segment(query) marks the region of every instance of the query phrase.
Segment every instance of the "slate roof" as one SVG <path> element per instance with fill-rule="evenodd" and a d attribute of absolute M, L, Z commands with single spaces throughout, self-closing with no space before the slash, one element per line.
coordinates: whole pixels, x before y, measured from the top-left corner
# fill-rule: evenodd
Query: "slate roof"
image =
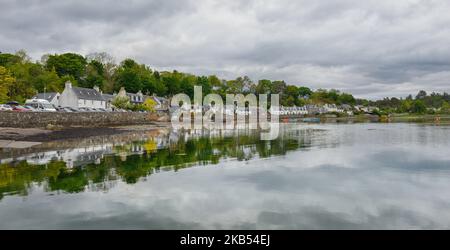
<path fill-rule="evenodd" d="M 110 94 L 102 94 L 103 97 L 105 101 L 112 101 L 110 100 L 114 99 L 115 96 Z"/>
<path fill-rule="evenodd" d="M 93 89 L 77 87 L 72 87 L 73 90 L 79 99 L 91 100 L 104 101 L 105 101 L 101 93 Z"/>
<path fill-rule="evenodd" d="M 48 93 L 38 93 L 37 95 L 33 96 L 33 99 L 44 99 L 50 102 L 57 94 L 56 92 L 50 92 Z"/>

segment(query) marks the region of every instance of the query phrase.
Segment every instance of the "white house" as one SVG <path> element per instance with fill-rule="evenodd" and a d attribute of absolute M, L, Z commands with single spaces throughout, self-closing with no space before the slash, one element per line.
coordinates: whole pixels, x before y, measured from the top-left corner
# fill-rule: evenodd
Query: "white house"
<path fill-rule="evenodd" d="M 371 113 L 375 111 L 376 111 L 380 110 L 376 107 L 372 106 L 366 106 L 359 105 L 355 106 L 356 107 L 354 108 L 358 111 L 366 113 Z"/>
<path fill-rule="evenodd" d="M 165 98 L 156 96 L 157 95 L 153 95 L 149 97 L 149 98 L 153 99 L 156 103 L 155 109 L 158 110 L 168 110 L 170 105 L 169 102 L 169 100 Z"/>
<path fill-rule="evenodd" d="M 145 100 L 147 97 L 148 96 L 144 96 L 140 90 L 138 93 L 130 93 L 126 92 L 125 88 L 123 87 L 122 86 L 117 95 L 119 97 L 128 97 L 131 103 L 134 104 L 142 104 Z"/>
<path fill-rule="evenodd" d="M 324 108 L 326 113 L 338 112 L 338 109 L 336 105 L 334 104 L 326 104 L 322 107 Z"/>
<path fill-rule="evenodd" d="M 40 99 L 47 100 L 48 102 L 56 107 L 59 106 L 59 102 L 60 96 L 61 94 L 57 92 L 51 92 L 47 93 L 39 93 L 31 98 L 34 99 Z"/>
<path fill-rule="evenodd" d="M 94 108 L 106 108 L 106 102 L 98 88 L 90 89 L 89 88 L 73 87 L 70 81 L 65 83 L 65 88 L 61 95 L 59 99 L 59 106 L 64 107 L 83 108 L 81 107 Z"/>

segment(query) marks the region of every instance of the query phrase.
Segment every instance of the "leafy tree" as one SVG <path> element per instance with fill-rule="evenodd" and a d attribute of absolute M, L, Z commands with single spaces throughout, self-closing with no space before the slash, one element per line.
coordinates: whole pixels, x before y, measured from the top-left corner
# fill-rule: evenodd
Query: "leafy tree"
<path fill-rule="evenodd" d="M 19 63 L 21 59 L 20 58 L 19 56 L 7 53 L 0 53 L 0 66 L 6 67 L 12 64 Z"/>
<path fill-rule="evenodd" d="M 450 104 L 448 102 L 444 101 L 441 107 L 441 111 L 440 109 L 441 112 L 446 114 L 449 113 L 450 113 Z"/>
<path fill-rule="evenodd" d="M 279 94 L 282 98 L 284 94 L 287 87 L 287 84 L 283 81 L 274 81 L 273 83 L 272 81 L 271 92 L 273 94 Z"/>
<path fill-rule="evenodd" d="M 148 98 L 144 101 L 143 105 L 145 110 L 153 112 L 155 111 L 155 108 L 157 104 L 152 98 Z"/>
<path fill-rule="evenodd" d="M 427 96 L 427 92 L 423 90 L 420 90 L 416 97 L 416 99 L 423 99 Z"/>
<path fill-rule="evenodd" d="M 10 99 L 8 95 L 9 93 L 10 88 L 15 84 L 15 79 L 5 67 L 1 66 L 0 67 L 0 102 L 2 102 L 2 103 L 7 101 Z"/>
<path fill-rule="evenodd" d="M 36 79 L 30 75 L 30 68 L 32 68 L 33 64 L 28 62 L 24 63 L 20 62 L 9 67 L 12 76 L 16 79 L 14 84 L 9 87 L 8 91 L 8 95 L 10 99 L 20 102 L 24 102 L 28 98 L 34 95 L 36 91 L 30 83 Z"/>
<path fill-rule="evenodd" d="M 92 53 L 88 55 L 87 56 L 88 63 L 89 62 L 95 61 L 100 62 L 103 68 L 103 75 L 102 75 L 104 80 L 102 89 L 106 92 L 110 93 L 114 91 L 115 84 L 114 75 L 115 71 L 117 67 L 115 60 L 112 56 L 105 52 L 100 52 L 102 53 Z"/>
<path fill-rule="evenodd" d="M 423 101 L 421 100 L 414 100 L 412 104 L 410 112 L 422 114 L 426 112 L 427 108 Z"/>
<path fill-rule="evenodd" d="M 272 86 L 272 82 L 269 80 L 264 79 L 259 81 L 256 87 L 256 93 L 261 94 L 270 94 L 271 92 Z"/>
<path fill-rule="evenodd" d="M 130 59 L 125 59 L 121 64 L 117 70 L 116 69 L 115 78 L 116 82 L 115 87 L 116 91 L 122 87 L 124 87 L 127 91 L 135 93 L 143 89 L 142 73 L 146 69 L 137 64 L 134 60 Z"/>
<path fill-rule="evenodd" d="M 337 101 L 340 104 L 345 104 L 354 105 L 356 102 L 355 97 L 354 99 L 353 95 L 345 93 L 343 93 L 338 96 Z"/>
<path fill-rule="evenodd" d="M 44 90 L 47 92 L 62 92 L 64 88 L 64 82 L 57 74 L 55 70 L 51 70 L 53 71 L 44 71 L 35 78 L 34 83 L 34 88 L 35 88 L 37 92 L 44 92 Z"/>
<path fill-rule="evenodd" d="M 406 99 L 402 101 L 400 106 L 398 110 L 398 112 L 402 113 L 409 112 L 410 112 L 412 105 L 412 100 Z"/>
<path fill-rule="evenodd" d="M 298 92 L 300 96 L 305 97 L 310 97 L 312 94 L 313 93 L 311 89 L 307 87 L 299 87 Z"/>
<path fill-rule="evenodd" d="M 131 105 L 129 97 L 116 96 L 112 101 L 112 103 L 111 104 L 115 107 L 119 109 L 130 109 L 132 107 L 132 103 Z"/>
<path fill-rule="evenodd" d="M 293 97 L 298 98 L 299 94 L 299 89 L 298 87 L 293 85 L 289 85 L 288 87 L 287 85 L 286 91 L 286 95 L 291 96 Z"/>
<path fill-rule="evenodd" d="M 92 88 L 95 86 L 97 86 L 103 89 L 104 84 L 106 81 L 104 77 L 105 73 L 104 67 L 102 63 L 98 61 L 94 60 L 90 61 L 92 62 L 89 62 L 86 68 L 86 78 L 82 81 L 81 86 L 84 87 L 88 88 Z"/>
<path fill-rule="evenodd" d="M 166 87 L 167 89 L 167 94 L 170 96 L 175 95 L 181 92 L 182 90 L 181 86 L 181 82 L 183 77 L 183 74 L 182 74 L 177 71 L 172 71 L 174 72 L 163 72 L 165 73 L 161 75 L 162 81 Z"/>
<path fill-rule="evenodd" d="M 198 76 L 196 80 L 196 85 L 198 86 L 202 86 L 202 91 L 204 96 L 208 95 L 208 94 L 212 93 L 212 85 L 209 80 L 208 77 L 204 76 Z"/>
<path fill-rule="evenodd" d="M 67 53 L 59 55 L 49 55 L 49 56 L 46 62 L 46 69 L 50 71 L 50 70 L 55 69 L 57 73 L 60 77 L 68 75 L 73 76 L 79 83 L 85 77 L 87 61 L 84 57 L 78 54 L 72 53 Z"/>

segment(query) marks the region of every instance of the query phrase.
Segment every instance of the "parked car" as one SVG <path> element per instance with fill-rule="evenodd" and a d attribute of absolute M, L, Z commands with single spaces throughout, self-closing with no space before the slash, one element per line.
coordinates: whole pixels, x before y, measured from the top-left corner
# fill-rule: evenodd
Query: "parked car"
<path fill-rule="evenodd" d="M 63 107 L 62 110 L 63 108 L 64 112 L 77 112 L 80 110 L 70 107 Z"/>
<path fill-rule="evenodd" d="M 82 112 L 92 112 L 94 111 L 90 108 L 86 107 L 81 107 L 78 109 Z"/>
<path fill-rule="evenodd" d="M 16 101 L 11 101 L 5 104 L 8 105 L 12 107 L 14 106 L 18 106 L 20 104 Z"/>
<path fill-rule="evenodd" d="M 24 107 L 30 111 L 33 112 L 37 112 L 40 111 L 31 106 L 25 105 Z"/>
<path fill-rule="evenodd" d="M 19 105 L 17 105 L 13 107 L 13 111 L 18 112 L 27 112 L 31 111 L 31 110 Z"/>
<path fill-rule="evenodd" d="M 6 104 L 0 104 L 0 111 L 12 111 L 12 107 Z"/>
<path fill-rule="evenodd" d="M 47 100 L 41 99 L 29 99 L 31 100 L 26 100 L 25 106 L 30 106 L 39 111 L 51 112 L 55 112 L 57 111 L 55 107 L 49 102 Z"/>

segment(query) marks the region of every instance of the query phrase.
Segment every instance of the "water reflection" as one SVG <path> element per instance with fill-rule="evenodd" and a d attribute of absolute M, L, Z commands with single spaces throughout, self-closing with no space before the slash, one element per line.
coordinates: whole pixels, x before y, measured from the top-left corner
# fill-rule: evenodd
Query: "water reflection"
<path fill-rule="evenodd" d="M 311 143 L 313 133 L 317 134 L 325 132 L 311 129 L 301 130 L 294 130 L 286 129 L 281 137 L 273 141 L 261 141 L 257 131 L 243 129 L 237 130 L 211 131 L 207 130 L 175 131 L 168 133 L 158 133 L 144 134 L 140 136 L 125 137 L 133 141 L 126 141 L 99 143 L 82 147 L 55 150 L 43 151 L 12 157 L 16 152 L 8 154 L 10 157 L 2 159 L 0 163 L 0 200 L 5 195 L 27 195 L 33 184 L 43 185 L 45 192 L 62 191 L 70 193 L 83 191 L 87 188 L 91 188 L 104 190 L 109 188 L 109 182 L 119 180 L 131 184 L 156 172 L 173 170 L 200 165 L 217 164 L 222 160 L 235 159 L 239 161 L 245 161 L 255 158 L 265 158 L 277 155 L 284 155 L 289 151 L 296 150 L 301 147 L 308 147 Z"/>
<path fill-rule="evenodd" d="M 71 228 L 106 229 L 125 228 L 170 229 L 391 229 L 450 228 L 450 127 L 442 126 L 407 124 L 364 124 L 342 125 L 319 124 L 303 126 L 291 125 L 283 126 L 281 138 L 270 142 L 260 141 L 258 133 L 246 130 L 224 131 L 161 131 L 134 133 L 109 138 L 88 138 L 77 141 L 44 144 L 32 150 L 2 152 L 0 168 L 0 228 Z"/>

